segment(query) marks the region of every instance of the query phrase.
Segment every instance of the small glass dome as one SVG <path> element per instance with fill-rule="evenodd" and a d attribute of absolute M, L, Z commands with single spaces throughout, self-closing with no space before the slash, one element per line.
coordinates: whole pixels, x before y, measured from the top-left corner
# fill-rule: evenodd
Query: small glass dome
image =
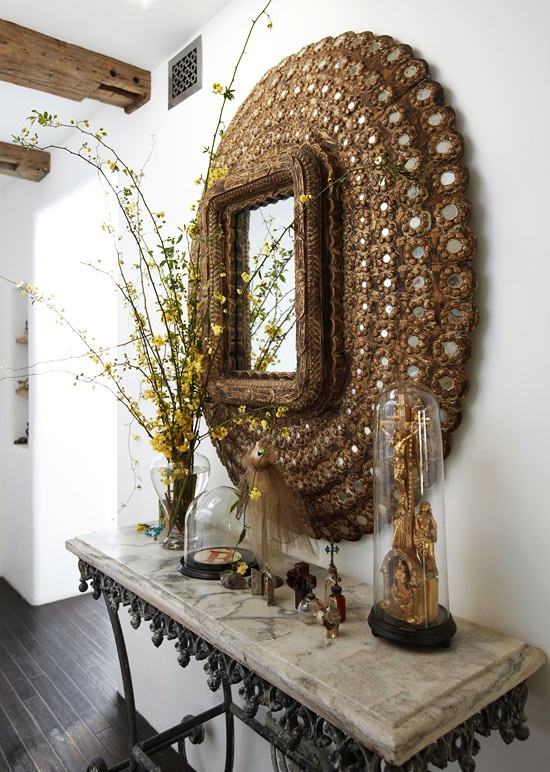
<path fill-rule="evenodd" d="M 424 645 L 447 644 L 457 628 L 449 610 L 446 564 L 443 456 L 439 406 L 430 389 L 411 381 L 404 381 L 384 388 L 375 405 L 374 465 L 374 566 L 373 607 L 368 619 L 374 634 L 398 642 Z"/>
<path fill-rule="evenodd" d="M 232 564 L 243 561 L 247 566 L 247 574 L 257 565 L 246 536 L 241 540 L 243 522 L 237 515 L 237 504 L 239 500 L 239 491 L 231 486 L 220 486 L 205 491 L 194 499 L 187 511 L 184 538 L 184 554 L 178 565 L 180 572 L 187 576 L 203 579 L 219 579 L 222 573 L 231 569 Z"/>

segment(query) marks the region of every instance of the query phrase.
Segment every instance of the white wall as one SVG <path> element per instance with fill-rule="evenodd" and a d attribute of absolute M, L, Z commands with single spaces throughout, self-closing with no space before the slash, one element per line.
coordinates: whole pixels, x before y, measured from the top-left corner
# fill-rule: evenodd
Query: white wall
<path fill-rule="evenodd" d="M 82 354 L 82 348 L 75 347 L 75 336 L 60 325 L 42 303 L 32 304 L 16 290 L 2 283 L 3 317 L 8 316 L 2 329 L 2 365 L 13 367 L 21 357 L 20 347 L 13 345 L 27 316 L 29 323 L 29 344 L 26 351 L 29 363 L 42 363 L 31 378 L 27 405 L 30 427 L 29 447 L 13 445 L 14 436 L 20 436 L 22 429 L 13 425 L 25 398 L 14 395 L 14 380 L 0 380 L 3 410 L 1 437 L 3 481 L 0 511 L 2 574 L 31 604 L 39 604 L 76 593 L 74 558 L 63 548 L 65 540 L 77 534 L 116 525 L 116 478 L 117 456 L 116 433 L 116 404 L 110 395 L 83 385 L 75 389 L 72 374 L 90 370 L 86 360 L 65 361 L 67 356 Z M 95 178 L 84 167 L 75 169 L 67 157 L 59 156 L 54 161 L 52 174 L 39 185 L 17 181 L 4 188 L 5 217 L 3 224 L 2 273 L 13 280 L 31 284 L 47 295 L 53 295 L 56 307 L 64 310 L 75 327 L 96 335 L 99 340 L 116 342 L 116 298 L 108 296 L 97 274 L 82 265 L 102 251 L 111 254 L 111 244 L 105 245 L 100 223 L 104 220 L 104 203 Z"/>
<path fill-rule="evenodd" d="M 549 155 L 545 146 L 545 128 L 550 122 L 550 106 L 545 98 L 550 61 L 546 37 L 550 21 L 550 8 L 544 0 L 484 0 L 430 0 L 379 2 L 356 0 L 301 2 L 274 0 L 271 10 L 273 30 L 260 23 L 238 78 L 235 108 L 268 68 L 308 43 L 352 29 L 392 35 L 429 63 L 432 76 L 442 83 L 466 143 L 466 161 L 471 171 L 472 226 L 478 237 L 476 268 L 479 280 L 480 325 L 474 337 L 474 352 L 469 368 L 472 384 L 446 469 L 447 552 L 452 613 L 524 639 L 550 652 L 550 562 L 547 557 L 550 532 L 547 480 L 550 409 L 546 390 L 550 369 L 546 355 L 549 324 L 550 249 L 545 226 L 548 204 Z M 146 173 L 152 202 L 177 222 L 184 222 L 197 192 L 192 180 L 203 170 L 202 148 L 208 140 L 219 103 L 208 88 L 213 81 L 227 82 L 249 23 L 261 4 L 253 0 L 236 0 L 203 29 L 204 89 L 168 113 L 166 106 L 166 66 L 153 73 L 153 100 L 130 117 L 111 110 L 98 119 L 135 164 L 144 158 L 154 133 L 154 152 Z M 520 766 L 543 770 L 550 754 L 550 678 L 548 668 L 530 680 L 529 720 L 532 735 L 527 744 L 504 745 L 499 738 L 484 741 L 476 767 L 481 772 L 515 772 Z M 162 726 L 170 698 L 160 679 L 157 686 L 138 679 L 138 705 L 151 721 Z M 339 564 L 369 581 L 373 570 L 369 537 L 361 542 L 342 546 Z M 158 654 L 144 645 L 145 629 L 127 635 L 132 657 L 141 671 L 173 667 L 159 657 L 172 646 L 165 643 Z M 120 523 L 148 518 L 155 501 L 145 481 L 122 513 Z M 119 502 L 132 489 L 121 428 L 119 462 Z M 135 448 L 144 476 L 151 456 L 145 442 Z M 270 768 L 266 751 L 253 750 L 264 755 L 254 767 L 262 772 Z M 174 697 L 175 717 L 189 709 Z M 222 472 L 217 466 L 212 484 L 222 482 Z M 182 675 L 182 691 L 192 692 Z"/>
<path fill-rule="evenodd" d="M 307 44 L 342 31 L 369 29 L 412 45 L 417 55 L 428 61 L 432 76 L 442 83 L 467 145 L 466 160 L 471 172 L 470 195 L 474 203 L 472 226 L 478 237 L 476 268 L 479 280 L 480 325 L 474 337 L 474 353 L 470 364 L 471 390 L 464 404 L 464 419 L 454 438 L 454 449 L 447 463 L 446 499 L 449 584 L 453 614 L 525 639 L 550 653 L 550 562 L 547 558 L 550 524 L 546 485 L 550 410 L 544 387 L 549 375 L 546 340 L 549 323 L 547 289 L 550 284 L 550 249 L 543 224 L 549 201 L 546 185 L 550 170 L 541 128 L 548 123 L 550 108 L 540 96 L 546 92 L 550 61 L 546 39 L 550 12 L 543 0 L 526 3 L 432 0 L 377 3 L 368 0 L 304 3 L 276 0 L 270 10 L 275 25 L 270 32 L 260 23 L 237 81 L 237 104 L 270 66 Z M 237 0 L 203 30 L 206 88 L 164 117 L 156 133 L 161 165 L 172 172 L 159 175 L 171 191 L 175 183 L 181 193 L 176 200 L 188 201 L 189 181 L 201 167 L 197 150 L 203 147 L 215 114 L 207 84 L 217 81 L 225 83 L 248 23 L 260 4 Z M 530 680 L 529 714 L 532 739 L 506 747 L 498 737 L 485 742 L 477 763 L 481 772 L 513 772 L 523 765 L 543 770 L 550 752 L 550 680 L 548 668 Z M 338 563 L 369 581 L 373 572 L 369 537 L 358 543 L 343 546 Z M 142 708 L 151 705 L 142 693 Z M 156 79 L 165 79 L 164 67 Z M 265 756 L 263 769 L 270 768 Z"/>
<path fill-rule="evenodd" d="M 0 442 L 2 462 L 0 466 L 0 493 L 2 505 L 0 509 L 0 574 L 4 574 L 11 561 L 14 549 L 21 549 L 19 557 L 24 564 L 26 547 L 21 542 L 15 547 L 11 547 L 12 538 L 23 532 L 32 543 L 32 530 L 28 527 L 32 502 L 32 492 L 28 484 L 28 475 L 30 467 L 29 447 L 13 445 L 15 439 L 23 435 L 28 415 L 29 399 L 15 394 L 16 379 L 0 381 Z M 17 264 L 21 277 L 26 279 L 30 271 L 32 236 L 27 226 L 28 216 L 27 210 L 14 213 L 8 205 L 5 189 L 1 189 L 0 197 L 0 274 L 9 273 L 11 266 Z M 25 321 L 28 315 L 28 301 L 10 286 L 0 282 L 0 362 L 3 368 L 17 368 L 26 365 L 28 347 L 16 344 L 15 339 L 23 334 Z M 20 237 L 16 243 L 11 240 L 5 225 L 11 218 L 20 229 Z M 14 375 L 13 369 L 7 372 L 3 369 L 0 375 L 7 374 Z"/>

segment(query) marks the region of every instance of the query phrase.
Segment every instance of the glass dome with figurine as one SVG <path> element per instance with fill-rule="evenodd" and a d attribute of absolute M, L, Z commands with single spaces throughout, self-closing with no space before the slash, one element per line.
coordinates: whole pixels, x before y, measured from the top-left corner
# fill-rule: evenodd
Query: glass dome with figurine
<path fill-rule="evenodd" d="M 219 486 L 205 491 L 193 500 L 187 511 L 184 536 L 184 553 L 178 565 L 179 572 L 187 576 L 203 579 L 218 579 L 225 572 L 238 570 L 240 574 L 248 574 L 251 568 L 256 566 L 254 555 L 250 548 L 242 519 L 237 516 L 240 492 L 232 486 Z"/>
<path fill-rule="evenodd" d="M 374 564 L 373 607 L 369 616 L 369 624 L 374 634 L 396 642 L 423 645 L 448 644 L 457 628 L 449 609 L 446 565 L 443 456 L 439 406 L 432 392 L 424 386 L 411 381 L 403 381 L 384 388 L 375 405 L 374 468 Z"/>

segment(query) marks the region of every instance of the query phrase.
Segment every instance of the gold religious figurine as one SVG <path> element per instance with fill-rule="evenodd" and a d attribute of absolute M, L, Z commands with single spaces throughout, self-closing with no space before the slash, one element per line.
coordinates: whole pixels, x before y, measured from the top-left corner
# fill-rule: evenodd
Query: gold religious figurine
<path fill-rule="evenodd" d="M 436 545 L 438 537 L 437 515 L 440 501 L 432 486 L 439 483 L 437 471 L 432 470 L 437 454 L 432 451 L 437 438 L 432 436 L 438 429 L 438 415 L 429 412 L 423 399 L 405 391 L 396 393 L 385 413 L 378 415 L 378 440 L 381 450 L 377 471 L 378 484 L 382 491 L 381 498 L 378 504 L 380 521 L 379 570 L 382 578 L 369 623 L 376 634 L 384 635 L 388 626 L 398 629 L 397 640 L 400 636 L 409 641 L 408 634 L 436 627 L 446 622 L 447 610 L 441 605 L 440 590 L 440 577 L 436 557 Z"/>
<path fill-rule="evenodd" d="M 437 527 L 428 502 L 422 502 L 417 512 L 415 503 L 421 488 L 418 472 L 422 464 L 421 430 L 429 430 L 421 414 L 423 406 L 409 405 L 401 398 L 397 404 L 393 432 L 388 433 L 385 426 L 381 427 L 393 449 L 392 468 L 397 497 L 393 519 L 392 549 L 388 552 L 382 565 L 385 587 L 383 607 L 392 617 L 420 626 L 436 623 L 438 618 L 438 583 L 434 547 L 437 536 Z"/>

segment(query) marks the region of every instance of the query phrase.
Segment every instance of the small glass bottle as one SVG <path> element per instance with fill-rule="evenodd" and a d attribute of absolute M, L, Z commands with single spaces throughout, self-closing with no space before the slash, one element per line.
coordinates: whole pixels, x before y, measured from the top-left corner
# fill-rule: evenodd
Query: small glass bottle
<path fill-rule="evenodd" d="M 342 621 L 340 612 L 337 606 L 336 601 L 334 596 L 331 596 L 328 607 L 322 614 L 317 617 L 318 621 L 322 622 L 323 626 L 325 629 L 325 636 L 330 639 L 336 639 L 339 635 L 339 626 Z"/>
<path fill-rule="evenodd" d="M 329 599 L 329 605 L 332 598 L 340 614 L 340 622 L 343 623 L 346 618 L 346 601 L 345 597 L 342 593 L 342 588 L 338 581 L 338 576 L 337 580 L 332 589 L 332 593 Z"/>
<path fill-rule="evenodd" d="M 324 606 L 314 593 L 312 588 L 310 587 L 306 597 L 301 600 L 298 606 L 297 612 L 300 620 L 306 624 L 316 624 L 318 620 L 317 616 L 319 611 L 324 611 Z"/>
<path fill-rule="evenodd" d="M 324 596 L 325 606 L 328 606 L 329 598 L 338 579 L 337 569 L 335 565 L 331 562 L 328 569 L 328 573 L 325 580 L 324 592 Z"/>

